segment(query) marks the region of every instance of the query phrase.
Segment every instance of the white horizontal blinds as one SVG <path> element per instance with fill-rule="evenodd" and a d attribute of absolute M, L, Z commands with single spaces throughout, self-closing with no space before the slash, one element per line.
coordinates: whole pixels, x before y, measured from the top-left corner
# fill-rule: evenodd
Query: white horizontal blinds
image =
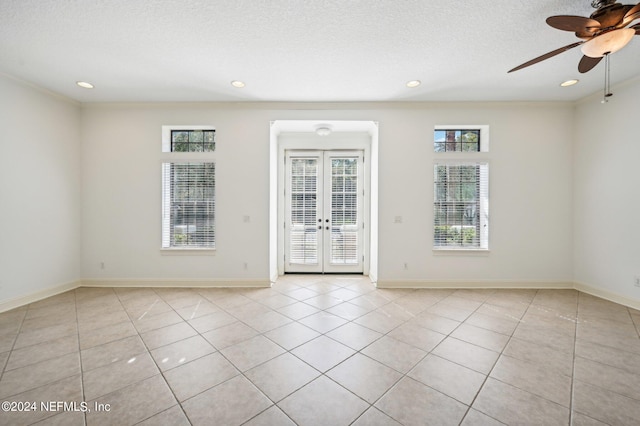
<path fill-rule="evenodd" d="M 343 265 L 358 264 L 359 225 L 358 208 L 359 197 L 358 178 L 358 158 L 339 158 L 331 157 L 331 210 L 330 263 Z"/>
<path fill-rule="evenodd" d="M 171 130 L 171 152 L 211 152 L 215 150 L 215 129 L 210 129 L 206 130 Z"/>
<path fill-rule="evenodd" d="M 192 162 L 188 163 L 163 163 L 163 248 L 215 248 L 215 164 L 210 162 Z"/>
<path fill-rule="evenodd" d="M 458 163 L 451 163 L 447 164 L 435 164 L 434 169 L 434 248 L 455 248 L 478 249 L 488 248 L 488 165 L 477 163 L 468 164 Z"/>
<path fill-rule="evenodd" d="M 318 193 L 319 163 L 317 158 L 291 158 L 290 189 L 290 198 L 289 257 L 288 262 L 294 264 L 303 264 L 307 265 L 318 264 L 319 248 L 318 240 L 319 236 L 318 226 L 322 225 L 319 221 L 318 208 Z"/>

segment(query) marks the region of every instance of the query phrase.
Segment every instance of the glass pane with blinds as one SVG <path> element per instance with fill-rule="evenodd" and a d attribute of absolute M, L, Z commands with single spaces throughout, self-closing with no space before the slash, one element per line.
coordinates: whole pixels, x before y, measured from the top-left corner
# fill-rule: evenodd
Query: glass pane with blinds
<path fill-rule="evenodd" d="M 163 163 L 163 223 L 162 248 L 215 248 L 215 163 Z"/>
<path fill-rule="evenodd" d="M 434 152 L 480 152 L 480 129 L 436 129 L 434 132 Z"/>
<path fill-rule="evenodd" d="M 290 247 L 289 262 L 297 264 L 317 264 L 319 255 L 318 236 L 318 177 L 318 158 L 291 158 L 290 189 L 290 224 L 289 241 Z"/>
<path fill-rule="evenodd" d="M 488 164 L 435 164 L 434 169 L 434 248 L 455 248 L 484 249 L 488 248 Z"/>
<path fill-rule="evenodd" d="M 332 157 L 331 162 L 331 192 L 330 196 L 331 202 L 330 264 L 358 264 L 359 252 L 358 248 L 359 231 L 358 204 L 359 200 L 358 193 L 358 158 L 338 158 Z"/>

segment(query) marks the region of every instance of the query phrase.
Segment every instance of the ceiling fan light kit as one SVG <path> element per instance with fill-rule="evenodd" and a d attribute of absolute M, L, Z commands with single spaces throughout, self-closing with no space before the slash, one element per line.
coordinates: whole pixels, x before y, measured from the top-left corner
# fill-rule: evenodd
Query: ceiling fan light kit
<path fill-rule="evenodd" d="M 611 96 L 608 85 L 609 78 L 609 56 L 626 46 L 632 39 L 634 35 L 640 35 L 640 24 L 629 26 L 633 22 L 640 19 L 640 2 L 636 5 L 623 5 L 613 0 L 593 0 L 591 4 L 596 10 L 589 18 L 577 16 L 565 15 L 552 16 L 546 19 L 547 24 L 556 29 L 573 32 L 582 40 L 547 53 L 522 64 L 508 71 L 510 73 L 525 68 L 581 45 L 583 56 L 578 65 L 579 73 L 586 73 L 595 67 L 606 56 L 605 79 L 605 98 Z"/>

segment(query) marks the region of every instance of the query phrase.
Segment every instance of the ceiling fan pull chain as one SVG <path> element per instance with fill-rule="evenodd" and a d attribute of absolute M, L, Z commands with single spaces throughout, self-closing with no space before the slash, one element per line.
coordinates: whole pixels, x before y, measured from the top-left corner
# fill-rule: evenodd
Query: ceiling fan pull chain
<path fill-rule="evenodd" d="M 609 97 L 613 96 L 613 95 L 610 90 L 611 89 L 610 82 L 610 54 L 606 52 L 605 57 L 605 75 L 603 99 L 601 103 L 607 103 Z"/>

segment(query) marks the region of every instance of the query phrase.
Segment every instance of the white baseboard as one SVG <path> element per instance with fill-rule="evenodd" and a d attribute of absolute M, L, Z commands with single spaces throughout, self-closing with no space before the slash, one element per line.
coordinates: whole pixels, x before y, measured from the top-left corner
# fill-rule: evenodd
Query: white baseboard
<path fill-rule="evenodd" d="M 422 288 L 445 289 L 574 289 L 573 282 L 557 281 L 505 281 L 497 280 L 457 281 L 403 280 L 377 280 L 377 288 Z"/>
<path fill-rule="evenodd" d="M 271 283 L 269 279 L 259 280 L 218 279 L 214 280 L 188 279 L 84 279 L 81 285 L 83 287 L 147 287 L 202 288 L 210 287 L 219 288 L 234 288 L 257 287 L 270 287 Z"/>
<path fill-rule="evenodd" d="M 602 289 L 596 288 L 580 282 L 574 283 L 574 288 L 579 291 L 607 300 L 630 307 L 637 310 L 640 310 L 640 300 L 630 298 L 613 293 Z"/>
<path fill-rule="evenodd" d="M 81 285 L 81 281 L 75 281 L 47 288 L 25 295 L 4 301 L 0 301 L 0 312 L 3 312 L 33 303 L 38 301 L 76 288 Z"/>

